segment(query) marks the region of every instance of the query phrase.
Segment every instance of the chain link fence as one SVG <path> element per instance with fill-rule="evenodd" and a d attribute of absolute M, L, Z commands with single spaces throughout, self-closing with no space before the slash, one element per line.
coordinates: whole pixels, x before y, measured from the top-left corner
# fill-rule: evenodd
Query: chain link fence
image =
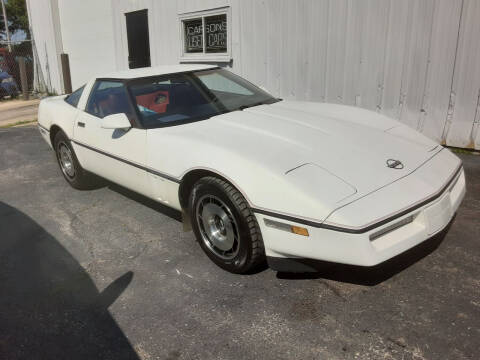
<path fill-rule="evenodd" d="M 26 91 L 29 96 L 35 96 L 49 92 L 44 79 L 41 67 L 39 66 L 38 55 L 36 51 L 34 42 L 29 40 L 10 42 L 0 41 L 0 99 L 16 98 Z M 23 59 L 25 64 L 25 73 L 26 81 L 24 81 L 26 89 L 23 89 L 21 75 L 21 59 Z"/>

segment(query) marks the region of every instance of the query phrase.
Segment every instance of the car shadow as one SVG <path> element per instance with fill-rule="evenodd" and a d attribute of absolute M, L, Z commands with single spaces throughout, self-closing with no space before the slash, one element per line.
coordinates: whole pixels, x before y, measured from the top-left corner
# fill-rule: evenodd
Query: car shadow
<path fill-rule="evenodd" d="M 448 226 L 438 234 L 414 247 L 378 265 L 371 267 L 365 267 L 348 265 L 314 260 L 304 259 L 298 260 L 304 265 L 316 270 L 315 272 L 297 273 L 277 272 L 277 278 L 288 280 L 325 279 L 360 285 L 370 286 L 374 286 L 387 280 L 426 257 L 438 248 L 443 241 L 453 221 L 453 218 Z"/>
<path fill-rule="evenodd" d="M 181 212 L 152 199 L 133 191 L 126 188 L 120 185 L 105 180 L 107 187 L 111 190 L 121 195 L 163 214 L 177 221 L 182 222 L 182 214 Z"/>
<path fill-rule="evenodd" d="M 287 280 L 328 279 L 348 283 L 369 286 L 373 286 L 385 281 L 429 255 L 439 247 L 442 242 L 455 218 L 455 216 L 444 230 L 429 239 L 399 255 L 376 266 L 370 267 L 353 266 L 310 259 L 295 259 L 300 263 L 305 266 L 312 269 L 312 272 L 277 272 L 277 278 Z M 165 215 L 179 222 L 182 222 L 182 213 L 147 197 L 114 183 L 102 179 L 106 187 L 115 192 Z M 255 275 L 264 271 L 269 268 L 266 261 L 243 275 Z"/>
<path fill-rule="evenodd" d="M 139 359 L 134 349 L 107 309 L 122 293 L 133 279 L 133 272 L 127 272 L 114 281 L 100 293 L 88 274 L 68 251 L 52 236 L 25 214 L 0 201 L 0 359 Z"/>

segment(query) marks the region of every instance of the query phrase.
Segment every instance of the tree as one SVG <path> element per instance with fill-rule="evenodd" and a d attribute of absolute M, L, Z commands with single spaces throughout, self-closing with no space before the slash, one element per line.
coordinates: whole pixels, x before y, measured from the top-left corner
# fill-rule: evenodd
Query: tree
<path fill-rule="evenodd" d="M 23 30 L 27 35 L 27 39 L 29 36 L 29 26 L 27 10 L 26 5 L 26 0 L 6 0 L 5 4 L 9 26 L 9 30 L 11 34 L 12 34 L 19 30 Z M 3 16 L 0 16 L 0 32 L 4 38 L 5 35 L 5 28 Z"/>

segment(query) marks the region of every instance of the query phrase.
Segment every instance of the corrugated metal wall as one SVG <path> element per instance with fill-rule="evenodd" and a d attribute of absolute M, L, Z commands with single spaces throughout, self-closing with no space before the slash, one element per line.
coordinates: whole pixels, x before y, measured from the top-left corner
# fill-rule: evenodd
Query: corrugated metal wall
<path fill-rule="evenodd" d="M 480 132 L 478 126 L 480 119 L 480 0 L 206 0 L 154 1 L 150 0 L 112 0 L 116 45 L 117 68 L 127 68 L 126 33 L 123 12 L 149 8 L 149 17 L 152 64 L 178 63 L 181 42 L 180 38 L 178 14 L 231 5 L 232 23 L 232 70 L 258 84 L 262 85 L 276 95 L 288 99 L 323 101 L 355 105 L 382 112 L 398 119 L 434 139 L 452 146 L 480 148 Z"/>
<path fill-rule="evenodd" d="M 116 64 L 114 50 L 113 21 L 112 10 L 110 3 L 105 1 L 91 0 L 74 1 L 68 0 L 58 0 L 59 16 L 62 32 L 63 51 L 69 55 L 72 85 L 74 89 L 79 87 L 91 78 L 91 77 L 113 71 Z M 79 31 L 79 19 L 81 22 L 81 31 Z"/>
<path fill-rule="evenodd" d="M 40 62 L 40 68 L 41 74 L 35 74 L 36 77 L 43 79 L 49 92 L 63 93 L 63 78 L 60 66 L 59 54 L 63 52 L 62 43 L 62 37 L 59 19 L 58 8 L 58 0 L 26 0 L 29 17 L 29 23 L 32 30 L 35 43 L 35 50 Z"/>

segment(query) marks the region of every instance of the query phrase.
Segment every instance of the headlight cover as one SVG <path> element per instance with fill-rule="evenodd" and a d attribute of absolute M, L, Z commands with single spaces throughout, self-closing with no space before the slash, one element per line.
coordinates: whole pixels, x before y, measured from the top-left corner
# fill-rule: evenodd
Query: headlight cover
<path fill-rule="evenodd" d="M 305 163 L 286 172 L 286 177 L 301 190 L 309 194 L 313 198 L 321 201 L 326 204 L 329 204 L 333 208 L 341 201 L 353 195 L 357 192 L 356 188 L 331 172 L 316 164 L 312 163 Z"/>

